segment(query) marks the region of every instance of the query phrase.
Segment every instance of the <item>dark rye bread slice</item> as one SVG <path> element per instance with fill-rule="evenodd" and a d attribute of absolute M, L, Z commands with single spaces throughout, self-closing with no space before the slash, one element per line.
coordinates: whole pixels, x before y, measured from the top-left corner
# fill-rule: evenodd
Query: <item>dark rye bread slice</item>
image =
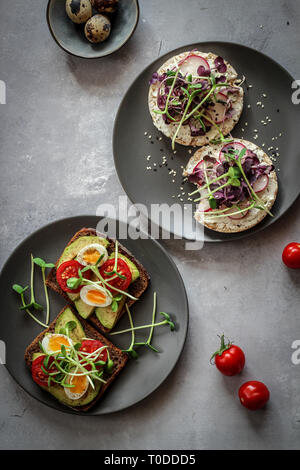
<path fill-rule="evenodd" d="M 118 245 L 119 252 L 129 258 L 137 267 L 140 273 L 139 278 L 134 281 L 128 288 L 128 292 L 136 298 L 140 298 L 143 293 L 147 288 L 150 280 L 150 277 L 146 270 L 138 260 L 119 242 L 119 247 Z M 68 246 L 77 239 L 82 236 L 99 236 L 107 239 L 110 243 L 107 249 L 109 255 L 114 252 L 115 246 L 115 240 L 98 233 L 94 228 L 81 228 L 72 238 L 67 245 Z M 46 281 L 47 286 L 54 290 L 65 298 L 67 302 L 71 302 L 68 296 L 60 287 L 56 279 L 56 267 L 50 271 Z M 97 328 L 106 333 L 110 331 L 110 329 L 105 328 L 98 319 L 94 313 L 87 319 Z M 118 316 L 117 321 L 119 320 L 126 310 L 125 305 L 124 307 Z M 134 304 L 135 300 L 129 299 L 127 303 L 129 307 Z M 56 265 L 57 266 L 59 260 L 57 260 Z"/>
<path fill-rule="evenodd" d="M 108 346 L 109 354 L 114 363 L 112 374 L 103 376 L 107 383 L 102 385 L 99 393 L 94 400 L 87 405 L 79 407 L 68 407 L 78 411 L 87 411 L 98 401 L 125 366 L 127 362 L 128 358 L 127 354 L 123 352 L 113 344 L 85 320 L 78 315 L 74 308 L 70 305 L 66 305 L 46 330 L 39 334 L 27 348 L 25 352 L 24 357 L 26 364 L 31 372 L 32 358 L 34 353 L 41 352 L 39 345 L 46 333 L 53 333 L 55 329 L 55 324 L 58 319 L 67 308 L 70 308 L 82 326 L 87 338 L 95 339 L 100 341 L 104 344 Z"/>

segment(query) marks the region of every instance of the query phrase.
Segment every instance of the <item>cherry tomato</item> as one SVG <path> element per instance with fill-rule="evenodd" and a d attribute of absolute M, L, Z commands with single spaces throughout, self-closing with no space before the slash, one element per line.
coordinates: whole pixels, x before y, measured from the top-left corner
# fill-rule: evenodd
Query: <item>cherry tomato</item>
<path fill-rule="evenodd" d="M 117 271 L 122 277 L 122 278 L 118 276 L 110 281 L 110 278 L 114 276 L 106 273 L 110 273 L 114 270 L 115 260 L 113 257 L 113 259 L 109 259 L 102 265 L 100 269 L 100 273 L 103 278 L 108 281 L 112 288 L 105 286 L 114 294 L 118 292 L 113 289 L 113 286 L 121 290 L 126 291 L 130 284 L 132 279 L 132 275 L 130 270 L 128 266 L 125 261 L 118 257 L 117 266 Z"/>
<path fill-rule="evenodd" d="M 103 343 L 98 340 L 83 340 L 80 347 L 79 351 L 85 352 L 87 353 L 91 353 L 104 346 L 105 346 Z M 103 349 L 94 361 L 95 362 L 102 360 L 101 361 L 107 362 L 108 355 L 107 350 L 108 349 Z M 92 369 L 91 368 L 91 364 L 87 364 L 83 366 L 88 370 Z M 98 366 L 99 369 L 103 366 Z"/>
<path fill-rule="evenodd" d="M 65 262 L 61 264 L 57 270 L 56 275 L 57 280 L 61 288 L 64 292 L 77 293 L 81 290 L 82 286 L 80 286 L 76 289 L 70 289 L 67 285 L 67 280 L 72 277 L 79 278 L 78 274 L 78 270 L 85 267 L 75 260 L 71 260 Z M 85 271 L 84 276 L 85 278 L 90 279 L 92 273 L 88 270 L 89 271 Z"/>
<path fill-rule="evenodd" d="M 300 269 L 300 243 L 292 242 L 287 245 L 284 249 L 282 255 L 282 259 L 285 265 L 290 268 L 296 269 Z"/>
<path fill-rule="evenodd" d="M 245 363 L 245 357 L 244 353 L 241 348 L 229 342 L 225 345 L 224 336 L 223 334 L 221 337 L 221 346 L 219 350 L 213 355 L 211 359 L 215 358 L 215 364 L 219 371 L 224 375 L 229 376 L 233 376 L 241 372 L 244 367 Z"/>
<path fill-rule="evenodd" d="M 42 366 L 45 371 L 50 372 L 55 372 L 56 368 L 54 364 L 52 365 L 51 365 L 55 359 L 51 357 L 49 358 L 47 369 L 43 363 L 44 363 L 45 355 L 42 355 L 38 357 L 32 362 L 32 377 L 35 382 L 39 385 L 41 386 L 48 387 L 48 381 L 49 375 L 45 373 L 42 369 Z"/>
<path fill-rule="evenodd" d="M 261 382 L 257 381 L 248 381 L 241 386 L 239 390 L 239 397 L 241 404 L 250 410 L 257 410 L 262 408 L 266 404 L 270 397 L 270 393 L 266 385 Z"/>

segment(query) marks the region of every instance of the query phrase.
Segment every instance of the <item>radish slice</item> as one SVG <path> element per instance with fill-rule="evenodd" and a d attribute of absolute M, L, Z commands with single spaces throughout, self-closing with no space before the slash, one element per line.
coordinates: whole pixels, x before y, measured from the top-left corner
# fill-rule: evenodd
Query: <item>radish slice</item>
<path fill-rule="evenodd" d="M 189 55 L 178 64 L 179 66 L 180 72 L 184 75 L 188 74 L 192 74 L 194 76 L 199 75 L 198 73 L 198 69 L 201 65 L 206 71 L 210 71 L 210 67 L 208 63 L 203 57 L 194 54 L 190 54 L 192 55 Z"/>
<path fill-rule="evenodd" d="M 226 104 L 221 103 L 219 102 L 215 102 L 214 104 L 209 106 L 210 115 L 211 115 L 213 121 L 217 124 L 218 124 L 222 123 L 225 119 L 226 108 Z M 220 92 L 216 94 L 217 101 L 221 101 L 227 103 L 227 96 Z"/>
<path fill-rule="evenodd" d="M 239 214 L 231 215 L 233 216 L 228 215 L 229 218 L 234 220 L 238 220 L 242 219 L 247 216 L 247 215 L 249 212 L 248 210 Z M 231 211 L 228 211 L 228 214 L 237 212 L 238 210 L 238 208 L 236 207 L 232 207 Z M 245 207 L 241 207 L 241 209 L 245 209 Z"/>
<path fill-rule="evenodd" d="M 262 175 L 257 179 L 253 185 L 253 189 L 255 192 L 256 193 L 263 191 L 268 185 L 269 181 L 269 179 L 268 175 Z"/>
<path fill-rule="evenodd" d="M 212 161 L 202 160 L 199 162 L 197 164 L 193 169 L 193 171 L 197 168 L 202 169 L 200 170 L 212 169 L 214 166 L 219 164 L 219 163 L 215 158 L 215 163 L 210 162 Z"/>
<path fill-rule="evenodd" d="M 238 150 L 239 154 L 244 148 L 246 148 L 242 143 L 238 142 L 233 142 L 225 145 L 221 150 L 219 155 L 219 159 L 221 162 L 227 159 L 225 158 L 224 154 L 226 153 L 231 149 Z"/>

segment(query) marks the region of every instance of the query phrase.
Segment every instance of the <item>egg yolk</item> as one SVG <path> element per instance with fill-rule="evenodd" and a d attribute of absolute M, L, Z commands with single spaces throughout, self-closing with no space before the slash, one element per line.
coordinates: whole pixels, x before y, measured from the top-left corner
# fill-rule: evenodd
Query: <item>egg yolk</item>
<path fill-rule="evenodd" d="M 61 345 L 70 346 L 70 344 L 66 338 L 59 336 L 54 336 L 49 339 L 49 349 L 54 352 L 56 351 L 60 351 L 61 349 Z"/>
<path fill-rule="evenodd" d="M 106 294 L 101 291 L 97 290 L 89 290 L 86 295 L 88 301 L 92 302 L 90 303 L 95 303 L 100 304 L 105 303 L 106 299 Z"/>
<path fill-rule="evenodd" d="M 91 249 L 92 250 L 88 250 L 84 253 L 83 258 L 85 262 L 92 265 L 95 264 L 98 260 L 100 256 L 99 252 L 97 250 Z"/>
<path fill-rule="evenodd" d="M 70 388 L 70 391 L 73 393 L 79 394 L 83 392 L 85 390 L 86 386 L 87 380 L 86 376 L 73 376 L 69 383 L 72 385 L 74 385 L 74 387 Z"/>

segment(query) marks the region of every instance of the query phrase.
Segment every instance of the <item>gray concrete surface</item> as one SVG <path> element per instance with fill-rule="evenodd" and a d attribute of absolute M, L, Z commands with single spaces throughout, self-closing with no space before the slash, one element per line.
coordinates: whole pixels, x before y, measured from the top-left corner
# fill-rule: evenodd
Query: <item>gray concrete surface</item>
<path fill-rule="evenodd" d="M 184 251 L 182 242 L 163 242 L 178 266 L 186 285 L 190 304 L 190 327 L 187 344 L 178 367 L 158 391 L 141 404 L 118 414 L 98 418 L 70 416 L 49 409 L 30 397 L 17 386 L 4 368 L 0 365 L 0 449 L 7 449 L 165 449 L 248 449 L 299 449 L 300 429 L 300 368 L 291 363 L 291 342 L 300 338 L 299 299 L 299 273 L 287 271 L 281 263 L 281 250 L 287 242 L 299 239 L 300 225 L 300 201 L 275 225 L 247 240 L 230 244 L 208 245 L 198 253 Z M 117 197 L 124 194 L 114 170 L 111 145 L 112 126 L 120 99 L 135 76 L 157 56 L 181 45 L 206 40 L 221 40 L 239 42 L 262 51 L 281 63 L 296 78 L 300 78 L 300 0 L 187 0 L 141 0 L 141 17 L 135 35 L 121 51 L 104 60 L 86 61 L 69 56 L 59 49 L 50 36 L 45 19 L 46 1 L 32 0 L 25 5 L 23 0 L 0 0 L 0 79 L 7 83 L 7 105 L 0 105 L 1 201 L 1 266 L 21 239 L 51 220 L 82 213 L 95 214 L 98 204 L 109 201 L 117 204 Z M 248 365 L 240 378 L 223 378 L 208 362 L 211 352 L 216 349 L 217 333 L 224 331 L 245 348 Z M 261 379 L 270 387 L 272 400 L 264 412 L 250 413 L 239 405 L 236 393 L 239 384 L 251 378 Z"/>

